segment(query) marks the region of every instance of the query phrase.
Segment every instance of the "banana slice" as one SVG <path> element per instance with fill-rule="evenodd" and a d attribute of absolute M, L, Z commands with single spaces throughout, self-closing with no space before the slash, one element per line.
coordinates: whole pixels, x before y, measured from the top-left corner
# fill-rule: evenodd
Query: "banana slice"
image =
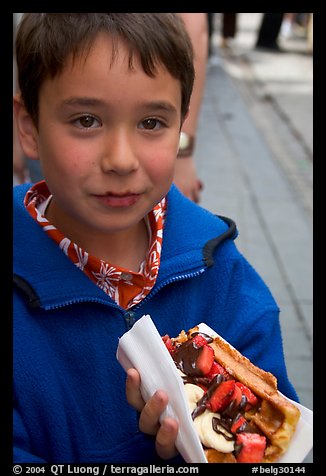
<path fill-rule="evenodd" d="M 200 387 L 196 385 L 188 383 L 190 384 L 184 384 L 184 390 L 186 394 L 187 400 L 191 414 L 196 407 L 197 402 L 200 400 L 204 393 L 204 390 Z"/>
<path fill-rule="evenodd" d="M 228 453 L 234 451 L 234 441 L 230 441 L 225 438 L 221 433 L 218 433 L 213 429 L 212 422 L 213 417 L 216 417 L 216 414 L 205 409 L 205 412 L 194 419 L 194 424 L 198 433 L 200 439 L 203 445 L 209 448 L 212 448 L 224 453 Z"/>

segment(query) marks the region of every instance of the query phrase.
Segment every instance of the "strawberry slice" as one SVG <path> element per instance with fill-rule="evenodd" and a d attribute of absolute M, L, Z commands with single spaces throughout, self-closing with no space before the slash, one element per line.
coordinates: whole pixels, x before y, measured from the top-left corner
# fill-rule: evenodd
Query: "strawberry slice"
<path fill-rule="evenodd" d="M 213 385 L 209 391 L 208 400 L 207 398 L 206 407 L 207 409 L 213 412 L 222 412 L 227 406 L 231 401 L 235 386 L 235 380 L 226 380 L 217 385 L 218 386 Z"/>
<path fill-rule="evenodd" d="M 266 437 L 260 435 L 256 433 L 250 433 L 242 432 L 237 434 L 236 445 L 240 447 L 236 452 L 236 458 L 238 463 L 258 463 L 262 462 L 266 446 Z"/>
<path fill-rule="evenodd" d="M 231 428 L 231 432 L 234 434 L 241 430 L 243 431 L 248 423 L 247 421 L 241 413 L 238 413 L 234 420 L 233 421 Z"/>
<path fill-rule="evenodd" d="M 208 345 L 204 345 L 198 348 L 192 339 L 179 346 L 176 346 L 172 354 L 173 359 L 179 369 L 184 373 L 189 376 L 194 377 L 204 377 L 210 370 L 214 361 L 214 351 L 212 347 Z"/>
<path fill-rule="evenodd" d="M 210 380 L 212 380 L 216 375 L 220 374 L 224 376 L 226 380 L 231 378 L 231 376 L 222 365 L 221 366 L 218 362 L 214 361 L 210 370 L 205 376 Z"/>
<path fill-rule="evenodd" d="M 170 354 L 174 351 L 174 347 L 172 341 L 172 340 L 167 334 L 163 336 L 162 339 L 165 345 L 170 353 Z"/>
<path fill-rule="evenodd" d="M 201 351 L 195 363 L 195 366 L 202 376 L 206 376 L 206 375 L 210 370 L 214 361 L 214 350 L 209 345 L 205 345 L 200 348 Z"/>
<path fill-rule="evenodd" d="M 200 387 L 204 392 L 205 394 L 207 391 L 207 386 L 203 385 L 205 384 L 199 383 L 197 381 L 196 385 Z"/>
<path fill-rule="evenodd" d="M 258 399 L 254 394 L 247 386 L 240 382 L 236 382 L 236 384 L 240 389 L 243 395 L 245 395 L 246 398 L 249 405 L 246 406 L 246 410 L 248 410 L 252 407 L 250 406 L 254 406 L 258 404 Z"/>
<path fill-rule="evenodd" d="M 201 347 L 208 344 L 205 338 L 199 334 L 198 334 L 193 337 L 193 341 L 197 347 Z"/>
<path fill-rule="evenodd" d="M 240 382 L 236 382 L 233 395 L 232 396 L 232 400 L 235 400 L 235 404 L 238 408 L 240 406 L 242 399 L 242 395 L 243 395 L 241 390 L 237 384 Z"/>

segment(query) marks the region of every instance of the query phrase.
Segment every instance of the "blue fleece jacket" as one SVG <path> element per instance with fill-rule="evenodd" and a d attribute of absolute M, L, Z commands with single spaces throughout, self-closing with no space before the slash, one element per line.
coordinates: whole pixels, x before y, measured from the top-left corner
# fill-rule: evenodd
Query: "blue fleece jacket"
<path fill-rule="evenodd" d="M 230 226 L 231 221 L 221 219 L 188 200 L 173 185 L 169 193 L 160 268 L 156 284 L 145 300 L 128 311 L 121 308 L 74 265 L 25 210 L 23 201 L 28 185 L 14 187 L 14 457 L 14 462 L 34 462 L 75 463 L 81 462 L 148 463 L 160 461 L 155 452 L 154 439 L 139 432 L 137 412 L 127 404 L 125 396 L 125 373 L 116 358 L 118 340 L 143 314 L 150 314 L 161 335 L 176 336 L 182 329 L 187 330 L 200 322 L 205 322 L 257 365 L 277 376 L 280 392 L 297 401 L 297 396 L 287 376 L 284 359 L 277 306 L 269 290 L 255 271 L 238 251 L 233 240 L 236 234 Z"/>

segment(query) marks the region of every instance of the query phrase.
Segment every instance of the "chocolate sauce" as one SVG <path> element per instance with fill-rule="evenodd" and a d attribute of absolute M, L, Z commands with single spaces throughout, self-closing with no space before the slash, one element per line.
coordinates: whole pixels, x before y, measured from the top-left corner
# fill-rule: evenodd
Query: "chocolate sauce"
<path fill-rule="evenodd" d="M 183 375 L 182 378 L 184 384 L 189 383 L 196 385 L 201 385 L 205 387 L 208 387 L 210 383 L 210 379 L 209 379 L 206 377 L 198 377 L 186 375 Z"/>
<path fill-rule="evenodd" d="M 203 377 L 202 371 L 196 365 L 197 362 L 200 355 L 203 350 L 202 346 L 198 347 L 194 341 L 193 342 L 193 337 L 199 335 L 205 339 L 207 343 L 213 342 L 213 338 L 204 333 L 199 332 L 195 332 L 191 334 L 191 338 L 183 343 L 178 347 L 175 350 L 173 354 L 173 359 L 179 369 L 189 377 Z M 207 382 L 204 383 L 207 385 Z"/>
<path fill-rule="evenodd" d="M 206 342 L 209 343 L 213 342 L 214 339 L 210 336 L 204 333 L 200 332 L 194 332 L 191 334 L 191 338 L 196 337 L 194 336 L 199 335 L 204 338 L 205 338 Z"/>
<path fill-rule="evenodd" d="M 203 348 L 197 346 L 193 339 L 197 335 L 204 337 L 208 344 L 214 340 L 205 333 L 197 332 L 193 332 L 189 339 L 178 346 L 172 355 L 175 363 L 178 369 L 185 374 L 182 378 L 184 383 L 190 383 L 203 386 L 207 388 L 206 392 L 198 402 L 196 407 L 192 413 L 192 420 L 205 412 L 207 402 L 211 397 L 219 385 L 227 378 L 222 374 L 217 374 L 211 381 L 207 378 L 203 377 L 201 369 L 195 367 Z M 233 399 L 226 408 L 216 417 L 212 417 L 212 427 L 215 432 L 222 434 L 225 439 L 230 441 L 235 439 L 235 435 L 229 436 L 223 432 L 223 428 L 232 435 L 231 429 L 232 425 L 243 415 L 248 401 L 244 393 L 239 404 Z M 256 426 L 246 420 L 237 430 L 236 433 L 244 432 L 262 433 Z M 237 455 L 241 448 L 241 445 L 235 445 L 234 455 Z"/>
<path fill-rule="evenodd" d="M 176 349 L 173 354 L 173 359 L 177 367 L 178 368 L 189 377 L 204 377 L 201 369 L 197 367 L 198 359 L 203 350 L 203 346 L 198 347 L 195 342 L 191 339 L 183 343 L 178 347 Z M 203 336 L 207 340 L 204 334 Z"/>
<path fill-rule="evenodd" d="M 227 406 L 223 412 L 223 414 L 232 418 L 235 418 L 240 410 L 244 409 L 247 403 L 247 399 L 245 395 L 242 395 L 241 400 L 239 406 L 235 400 L 231 400 L 231 401 L 228 406 Z"/>
<path fill-rule="evenodd" d="M 173 354 L 173 359 L 180 370 L 184 373 L 189 376 L 202 376 L 201 370 L 196 367 L 196 363 L 203 349 L 201 347 L 197 347 L 192 340 L 187 341 L 177 348 Z"/>
<path fill-rule="evenodd" d="M 198 402 L 196 407 L 192 413 L 192 418 L 194 419 L 198 416 L 202 414 L 206 409 L 206 404 L 208 400 L 209 400 L 216 389 L 224 379 L 224 376 L 221 374 L 217 374 L 211 381 L 211 382 L 207 390 Z"/>
<path fill-rule="evenodd" d="M 221 424 L 221 419 L 217 418 L 218 417 L 213 417 L 212 420 L 212 427 L 215 432 L 221 434 L 227 441 L 231 441 L 234 440 L 233 434 L 232 436 L 225 435 L 227 434 L 220 429 L 221 427 L 223 428 L 230 432 L 230 429 L 225 426 Z"/>

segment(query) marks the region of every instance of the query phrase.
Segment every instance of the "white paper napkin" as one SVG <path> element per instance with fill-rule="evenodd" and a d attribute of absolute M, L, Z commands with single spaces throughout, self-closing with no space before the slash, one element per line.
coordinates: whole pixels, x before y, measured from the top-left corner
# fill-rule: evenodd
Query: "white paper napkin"
<path fill-rule="evenodd" d="M 169 397 L 169 403 L 161 418 L 169 416 L 178 420 L 179 424 L 179 431 L 176 444 L 178 450 L 187 463 L 207 463 L 206 457 L 192 420 L 191 415 L 183 388 L 184 384 L 170 355 L 162 339 L 149 315 L 145 315 L 135 323 L 133 327 L 120 338 L 117 353 L 117 359 L 126 371 L 132 367 L 137 369 L 141 376 L 141 391 L 145 402 L 159 389 L 165 390 Z M 313 446 L 312 433 L 312 411 L 294 402 L 301 410 L 301 416 L 295 433 L 289 449 L 278 462 L 283 463 L 301 463 Z M 217 333 L 202 322 L 199 326 L 201 331 L 213 336 Z"/>
<path fill-rule="evenodd" d="M 176 447 L 187 463 L 207 463 L 207 461 L 201 443 L 193 425 L 189 408 L 185 396 L 183 388 L 183 382 L 171 357 L 162 339 L 149 315 L 145 315 L 135 323 L 131 329 L 120 338 L 117 353 L 117 359 L 126 371 L 132 367 L 137 369 L 141 376 L 141 391 L 145 402 L 159 389 L 165 390 L 169 397 L 169 403 L 165 411 L 161 417 L 169 416 L 176 419 L 179 423 L 179 431 L 176 442 Z"/>

